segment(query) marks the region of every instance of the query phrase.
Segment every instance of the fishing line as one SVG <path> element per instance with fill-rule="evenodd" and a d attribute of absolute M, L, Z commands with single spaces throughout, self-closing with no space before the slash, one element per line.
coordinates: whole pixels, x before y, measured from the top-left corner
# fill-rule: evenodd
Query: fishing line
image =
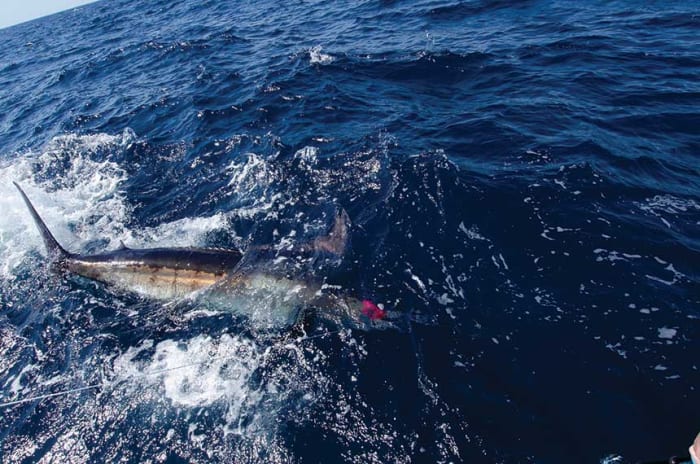
<path fill-rule="evenodd" d="M 77 388 L 46 394 L 34 396 L 29 397 L 12 401 L 0 403 L 0 407 L 7 407 L 28 402 L 35 401 L 39 401 L 45 399 L 69 394 L 81 391 L 97 388 L 104 385 L 103 383 L 97 383 L 99 384 L 94 384 Z"/>
<path fill-rule="evenodd" d="M 219 357 L 213 357 L 206 360 L 148 372 L 141 372 L 137 375 L 132 375 L 114 382 L 108 380 L 80 387 L 63 390 L 57 392 L 35 395 L 15 400 L 0 403 L 0 408 L 8 407 L 29 402 L 42 400 L 55 397 L 68 395 L 101 387 L 114 387 L 128 380 L 137 380 L 140 378 L 144 378 L 156 376 L 166 373 L 190 367 L 194 367 L 213 362 L 231 359 L 228 355 Z M 294 340 L 300 342 L 332 335 L 342 332 L 342 330 L 337 330 L 316 335 L 300 337 Z"/>

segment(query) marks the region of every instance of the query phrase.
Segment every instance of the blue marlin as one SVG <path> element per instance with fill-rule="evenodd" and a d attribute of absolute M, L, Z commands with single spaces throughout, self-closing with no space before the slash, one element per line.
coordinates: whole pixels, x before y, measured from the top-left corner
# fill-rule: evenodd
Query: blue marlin
<path fill-rule="evenodd" d="M 338 292 L 314 278 L 295 278 L 293 270 L 283 264 L 294 254 L 298 256 L 342 256 L 348 243 L 349 217 L 341 208 L 328 235 L 286 251 L 287 256 L 281 256 L 269 246 L 252 247 L 246 253 L 233 249 L 195 248 L 196 247 L 132 249 L 122 245 L 119 249 L 105 253 L 89 255 L 69 252 L 57 241 L 19 185 L 14 181 L 39 230 L 53 266 L 58 270 L 75 274 L 100 282 L 114 288 L 161 300 L 174 300 L 192 297 L 195 301 L 245 314 L 259 327 L 282 327 L 294 324 L 304 308 L 314 308 L 330 315 L 339 322 L 359 323 L 362 315 L 374 320 L 383 318 L 384 313 L 372 303 Z"/>

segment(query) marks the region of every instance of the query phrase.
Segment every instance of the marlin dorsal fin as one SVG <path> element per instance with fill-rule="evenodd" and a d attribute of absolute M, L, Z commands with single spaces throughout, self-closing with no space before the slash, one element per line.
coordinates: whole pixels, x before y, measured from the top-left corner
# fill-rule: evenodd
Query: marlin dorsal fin
<path fill-rule="evenodd" d="M 313 243 L 314 250 L 318 252 L 324 252 L 329 253 L 338 257 L 342 257 L 346 250 L 349 239 L 349 234 L 350 222 L 348 214 L 344 209 L 340 209 L 336 215 L 334 223 L 328 235 L 316 238 Z"/>

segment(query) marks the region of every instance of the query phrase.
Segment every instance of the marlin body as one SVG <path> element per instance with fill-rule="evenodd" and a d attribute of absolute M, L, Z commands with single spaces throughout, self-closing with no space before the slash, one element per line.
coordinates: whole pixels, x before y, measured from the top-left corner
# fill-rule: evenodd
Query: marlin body
<path fill-rule="evenodd" d="M 277 327 L 293 324 L 298 319 L 301 308 L 309 306 L 333 312 L 342 320 L 357 319 L 364 303 L 355 298 L 326 291 L 326 287 L 313 279 L 297 279 L 276 264 L 287 259 L 278 257 L 260 262 L 260 256 L 268 257 L 272 249 L 265 247 L 258 247 L 243 254 L 239 250 L 200 248 L 166 248 L 132 249 L 122 245 L 120 249 L 102 254 L 86 255 L 67 252 L 56 240 L 22 189 L 14 182 L 33 217 L 55 267 L 106 284 L 111 287 L 162 300 L 174 300 L 196 295 L 196 300 L 245 314 L 260 326 Z M 342 210 L 328 236 L 316 238 L 312 243 L 300 246 L 294 251 L 303 254 L 330 254 L 340 256 L 344 251 L 348 238 L 348 217 Z"/>
<path fill-rule="evenodd" d="M 124 247 L 118 250 L 103 254 L 89 255 L 67 254 L 60 263 L 68 271 L 125 290 L 133 291 L 140 294 L 158 299 L 175 299 L 184 297 L 191 293 L 211 286 L 224 277 L 227 272 L 235 268 L 243 255 L 237 250 L 223 250 L 200 248 L 173 248 L 131 249 Z"/>

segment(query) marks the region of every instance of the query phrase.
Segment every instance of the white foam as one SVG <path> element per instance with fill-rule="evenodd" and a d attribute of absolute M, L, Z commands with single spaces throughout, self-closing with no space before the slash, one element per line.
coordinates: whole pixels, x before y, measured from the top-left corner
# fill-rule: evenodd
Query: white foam
<path fill-rule="evenodd" d="M 280 199 L 280 194 L 272 194 L 272 188 L 278 179 L 277 173 L 266 159 L 254 153 L 248 153 L 244 161 L 235 160 L 224 169 L 231 177 L 228 185 L 230 189 L 229 195 L 235 195 L 240 205 L 236 210 L 236 214 L 242 217 L 252 217 L 259 213 L 271 210 L 276 201 Z"/>
<path fill-rule="evenodd" d="M 206 217 L 183 218 L 151 228 L 130 231 L 126 226 L 132 210 L 120 187 L 127 178 L 126 171 L 116 163 L 95 154 L 124 149 L 137 137 L 128 129 L 121 134 L 117 135 L 98 134 L 81 136 L 67 135 L 54 138 L 40 154 L 29 152 L 0 165 L 0 238 L 0 279 L 14 280 L 15 270 L 32 254 L 45 252 L 41 238 L 34 223 L 12 181 L 19 182 L 58 241 L 69 251 L 81 252 L 91 242 L 106 241 L 105 250 L 117 249 L 122 241 L 133 247 L 166 246 L 201 246 L 209 232 L 227 227 L 227 216 L 221 213 Z"/>
<path fill-rule="evenodd" d="M 247 153 L 245 161 L 234 161 L 225 168 L 227 173 L 231 174 L 231 179 L 228 186 L 234 186 L 238 192 L 245 192 L 261 185 L 269 185 L 273 178 L 270 166 L 264 158 L 254 153 Z"/>
<path fill-rule="evenodd" d="M 320 45 L 312 47 L 309 51 L 310 61 L 311 64 L 324 64 L 322 65 L 328 64 L 334 61 L 334 57 L 328 54 L 322 53 L 322 47 Z"/>
<path fill-rule="evenodd" d="M 662 212 L 674 215 L 687 212 L 693 210 L 700 211 L 700 205 L 692 199 L 680 198 L 667 194 L 665 195 L 657 195 L 651 198 L 646 199 L 644 203 L 637 203 L 637 206 L 642 210 L 657 215 Z"/>
<path fill-rule="evenodd" d="M 227 229 L 228 225 L 227 215 L 222 213 L 218 213 L 211 216 L 203 217 L 192 217 L 184 218 L 150 228 L 146 228 L 134 232 L 132 236 L 133 240 L 137 242 L 140 247 L 159 246 L 173 247 L 184 246 L 193 246 L 204 245 L 203 241 L 207 234 L 213 230 L 222 229 Z"/>
<path fill-rule="evenodd" d="M 257 395 L 247 387 L 251 375 L 259 363 L 260 353 L 251 341 L 225 334 L 218 338 L 202 335 L 184 341 L 166 340 L 157 344 L 152 356 L 145 361 L 140 361 L 141 355 L 152 347 L 152 342 L 148 342 L 136 348 L 132 348 L 115 360 L 114 364 L 115 380 L 122 380 L 148 386 L 161 386 L 166 397 L 176 406 L 189 408 L 208 406 L 221 401 L 225 402 L 228 408 L 228 415 L 237 418 L 243 406 Z"/>
<path fill-rule="evenodd" d="M 466 234 L 469 239 L 474 240 L 482 240 L 486 241 L 487 239 L 479 233 L 478 229 L 475 225 L 468 229 L 465 225 L 464 222 L 460 222 L 459 226 L 459 230 Z"/>
<path fill-rule="evenodd" d="M 21 392 L 23 388 L 21 384 L 22 378 L 26 373 L 35 370 L 39 369 L 39 366 L 32 364 L 26 364 L 22 369 L 14 378 L 10 384 L 9 389 L 13 396 L 17 396 Z"/>
<path fill-rule="evenodd" d="M 310 146 L 306 146 L 294 153 L 294 158 L 300 160 L 300 164 L 306 168 L 310 169 L 315 166 L 318 162 L 319 150 L 317 147 Z"/>
<path fill-rule="evenodd" d="M 426 290 L 426 287 L 424 283 L 418 276 L 414 274 L 410 268 L 407 268 L 406 271 L 412 279 L 425 294 Z"/>
<path fill-rule="evenodd" d="M 700 205 L 692 199 L 680 198 L 667 194 L 665 195 L 657 195 L 651 198 L 648 198 L 642 202 L 635 202 L 636 206 L 641 210 L 658 218 L 663 222 L 666 227 L 672 228 L 672 224 L 663 215 L 672 216 L 676 216 L 693 211 L 700 211 Z"/>
<path fill-rule="evenodd" d="M 117 137 L 101 134 L 86 136 L 68 135 L 57 137 L 50 142 L 42 154 L 29 152 L 0 165 L 0 207 L 4 213 L 0 216 L 0 278 L 12 279 L 16 268 L 25 260 L 28 254 L 36 252 L 44 253 L 41 238 L 26 207 L 11 182 L 16 181 L 21 185 L 57 239 L 67 248 L 79 248 L 82 243 L 101 238 L 119 236 L 123 233 L 123 225 L 130 211 L 118 188 L 126 177 L 125 171 L 114 162 L 93 160 L 92 155 L 99 149 L 111 149 L 125 146 L 133 140 L 133 133 L 126 131 Z M 51 172 L 58 170 L 56 164 L 60 164 L 60 172 L 51 178 Z M 44 176 L 51 180 L 39 180 Z"/>

